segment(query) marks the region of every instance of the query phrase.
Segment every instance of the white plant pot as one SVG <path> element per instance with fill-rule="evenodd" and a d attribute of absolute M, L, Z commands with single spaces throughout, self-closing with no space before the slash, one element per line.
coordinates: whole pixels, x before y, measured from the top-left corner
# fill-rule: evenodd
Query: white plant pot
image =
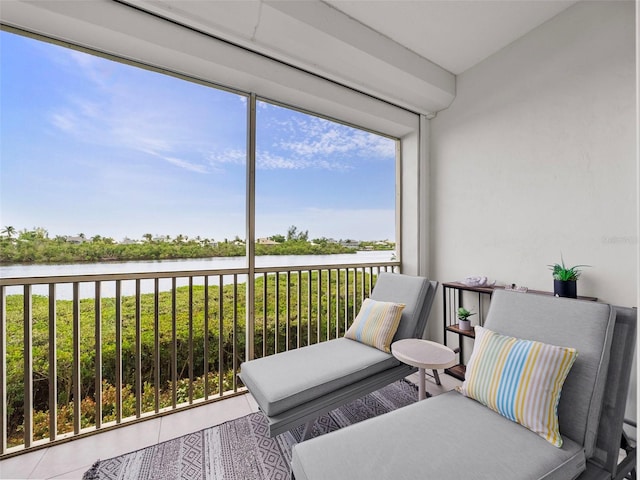
<path fill-rule="evenodd" d="M 458 322 L 460 323 L 458 323 L 460 330 L 469 331 L 471 330 L 471 324 L 470 320 L 463 320 L 459 319 Z"/>

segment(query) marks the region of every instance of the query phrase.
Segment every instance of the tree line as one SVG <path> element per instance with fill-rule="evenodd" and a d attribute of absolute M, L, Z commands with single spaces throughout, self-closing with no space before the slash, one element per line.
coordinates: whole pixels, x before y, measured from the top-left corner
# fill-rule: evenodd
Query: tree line
<path fill-rule="evenodd" d="M 65 263 L 154 260 L 223 257 L 242 256 L 246 254 L 246 242 L 238 237 L 221 241 L 198 237 L 190 238 L 184 235 L 155 237 L 151 234 L 145 234 L 141 240 L 126 240 L 119 243 L 112 238 L 99 235 L 88 238 L 81 233 L 76 236 L 58 236 L 50 238 L 48 231 L 42 227 L 17 231 L 13 226 L 5 226 L 0 235 L 0 264 L 37 263 Z M 346 241 L 338 242 L 325 238 L 309 239 L 308 231 L 299 231 L 296 226 L 291 226 L 286 235 L 277 234 L 269 237 L 270 242 L 264 243 L 257 242 L 255 246 L 256 255 L 316 255 L 353 253 L 359 249 L 375 249 L 386 250 L 395 248 L 393 243 L 377 242 L 358 242 Z"/>

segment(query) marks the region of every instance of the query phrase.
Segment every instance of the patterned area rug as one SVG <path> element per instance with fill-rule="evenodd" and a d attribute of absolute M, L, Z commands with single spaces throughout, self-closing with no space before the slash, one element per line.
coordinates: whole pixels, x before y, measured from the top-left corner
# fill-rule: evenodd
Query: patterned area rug
<path fill-rule="evenodd" d="M 271 439 L 268 435 L 267 421 L 261 413 L 254 413 L 234 420 L 127 454 L 98 462 L 83 475 L 83 480 L 111 479 L 116 480 L 161 480 L 168 479 L 237 480 L 290 479 L 291 447 L 300 440 L 302 426 L 292 432 L 288 432 Z M 313 436 L 321 435 L 413 403 L 417 400 L 417 386 L 403 379 L 320 417 L 313 425 Z"/>

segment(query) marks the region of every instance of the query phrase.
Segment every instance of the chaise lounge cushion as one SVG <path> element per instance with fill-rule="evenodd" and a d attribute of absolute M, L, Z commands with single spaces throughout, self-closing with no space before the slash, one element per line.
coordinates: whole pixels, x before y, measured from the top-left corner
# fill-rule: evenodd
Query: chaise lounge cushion
<path fill-rule="evenodd" d="M 274 416 L 302 404 L 400 364 L 392 355 L 350 339 L 340 338 L 282 353 L 243 363 L 240 377 L 267 416 Z"/>
<path fill-rule="evenodd" d="M 555 447 L 538 435 L 496 413 L 477 402 L 453 391 L 295 445 L 293 450 L 292 465 L 296 480 L 327 479 L 369 480 L 374 479 L 451 479 L 472 478 L 476 480 L 569 480 L 574 478 L 584 469 L 585 459 L 582 447 L 566 437 L 561 448 Z"/>

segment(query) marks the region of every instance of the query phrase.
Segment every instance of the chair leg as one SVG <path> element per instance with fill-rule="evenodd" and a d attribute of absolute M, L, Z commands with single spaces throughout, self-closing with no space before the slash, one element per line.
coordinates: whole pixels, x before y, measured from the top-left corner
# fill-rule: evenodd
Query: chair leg
<path fill-rule="evenodd" d="M 625 431 L 623 431 L 620 444 L 621 448 L 625 450 L 626 456 L 617 466 L 616 474 L 613 480 L 636 480 L 637 477 L 636 472 L 636 448 L 635 443 L 629 437 Z"/>
<path fill-rule="evenodd" d="M 441 383 L 438 371 L 434 369 L 433 369 L 431 374 L 424 370 L 425 374 L 433 378 L 435 382 L 437 385 L 441 385 Z M 419 371 L 418 375 L 421 375 Z"/>
<path fill-rule="evenodd" d="M 314 420 L 312 420 L 305 423 L 304 428 L 301 435 L 301 439 L 300 442 L 310 439 L 312 435 L 313 427 Z"/>
<path fill-rule="evenodd" d="M 432 369 L 434 379 L 437 385 L 441 385 L 441 383 L 438 371 L 435 368 L 433 371 Z"/>

